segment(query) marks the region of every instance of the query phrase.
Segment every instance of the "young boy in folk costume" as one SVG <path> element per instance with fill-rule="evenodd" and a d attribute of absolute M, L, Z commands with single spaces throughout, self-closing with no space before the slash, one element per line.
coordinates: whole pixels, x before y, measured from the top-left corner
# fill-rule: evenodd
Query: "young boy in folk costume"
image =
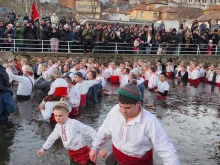
<path fill-rule="evenodd" d="M 158 84 L 158 89 L 155 89 L 155 91 L 157 94 L 157 99 L 160 100 L 166 100 L 167 98 L 168 93 L 169 89 L 169 85 L 166 80 L 166 75 L 165 73 L 161 73 L 160 76 L 160 80 Z"/>
<path fill-rule="evenodd" d="M 142 96 L 138 86 L 130 83 L 129 83 L 119 89 L 118 104 L 111 109 L 103 123 L 99 129 L 95 138 L 92 149 L 90 152 L 90 159 L 94 162 L 96 161 L 97 153 L 100 147 L 107 143 L 108 139 L 112 139 L 112 154 L 108 157 L 106 161 L 106 165 L 151 165 L 153 164 L 153 148 L 163 160 L 164 165 L 180 165 L 175 149 L 172 143 L 169 139 L 159 121 L 149 112 L 141 107 L 141 102 Z"/>
<path fill-rule="evenodd" d="M 198 87 L 199 83 L 200 83 L 199 78 L 200 77 L 200 73 L 198 69 L 196 64 L 194 62 L 191 67 L 192 69 L 191 76 L 190 85 L 193 86 Z"/>
<path fill-rule="evenodd" d="M 84 135 L 88 135 L 89 136 L 94 140 L 94 139 L 96 135 L 96 130 L 74 119 L 71 119 L 67 116 L 69 116 L 69 108 L 66 102 L 62 101 L 60 101 L 55 104 L 53 111 L 57 123 L 54 130 L 50 135 L 43 146 L 38 152 L 38 156 L 42 156 L 44 152 L 50 148 L 54 143 L 60 136 L 64 146 L 68 151 L 68 154 L 72 161 L 78 165 L 96 165 L 90 161 L 89 155 L 90 149 L 86 144 L 85 140 L 84 139 Z M 106 152 L 103 148 L 99 153 L 100 158 L 104 158 L 106 156 Z"/>
<path fill-rule="evenodd" d="M 166 73 L 168 77 L 172 77 L 174 74 L 174 65 L 172 63 L 172 59 L 169 59 L 169 60 L 166 67 Z"/>
<path fill-rule="evenodd" d="M 148 87 L 150 91 L 154 91 L 154 89 L 157 89 L 158 81 L 159 83 L 159 78 L 156 74 L 156 68 L 154 67 L 150 67 L 150 73 L 151 75 L 149 79 L 148 86 Z"/>

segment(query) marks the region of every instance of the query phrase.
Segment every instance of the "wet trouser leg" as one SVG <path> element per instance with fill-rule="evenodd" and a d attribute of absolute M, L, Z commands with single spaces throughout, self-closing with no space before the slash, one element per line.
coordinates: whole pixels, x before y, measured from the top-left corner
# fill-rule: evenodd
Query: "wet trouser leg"
<path fill-rule="evenodd" d="M 106 165 L 118 165 L 118 164 L 113 155 L 113 153 L 111 153 L 107 158 L 105 162 Z"/>
<path fill-rule="evenodd" d="M 75 163 L 73 159 L 70 159 L 70 165 L 91 165 L 92 164 L 91 161 L 90 161 L 85 164 Z"/>

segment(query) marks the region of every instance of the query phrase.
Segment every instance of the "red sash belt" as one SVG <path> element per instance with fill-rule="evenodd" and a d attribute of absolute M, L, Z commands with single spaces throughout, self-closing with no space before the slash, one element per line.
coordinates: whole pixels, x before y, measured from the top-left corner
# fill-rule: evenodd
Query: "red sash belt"
<path fill-rule="evenodd" d="M 167 98 L 167 96 L 162 96 L 157 94 L 157 99 L 160 100 L 166 100 Z"/>
<path fill-rule="evenodd" d="M 75 151 L 73 150 L 68 150 L 68 154 L 70 158 L 74 160 L 75 163 L 79 163 L 83 165 L 87 163 L 89 161 L 90 161 L 89 155 L 90 149 L 88 146 L 84 146 L 86 147 L 80 148 L 80 149 Z M 92 163 L 92 165 L 95 165 L 95 163 Z"/>
<path fill-rule="evenodd" d="M 74 117 L 78 115 L 79 113 L 78 107 L 72 107 L 72 110 L 69 114 L 70 117 Z"/>
<path fill-rule="evenodd" d="M 149 89 L 149 91 L 154 92 L 155 89 L 157 89 L 157 86 L 151 89 Z"/>
<path fill-rule="evenodd" d="M 145 87 L 148 87 L 148 84 L 149 80 L 145 80 L 144 83 Z"/>
<path fill-rule="evenodd" d="M 56 123 L 55 116 L 54 118 L 54 114 L 53 112 L 50 118 L 50 123 Z"/>
<path fill-rule="evenodd" d="M 207 78 L 207 83 L 210 84 L 212 84 L 212 81 L 209 81 Z"/>
<path fill-rule="evenodd" d="M 88 95 L 84 94 L 82 96 L 81 94 L 80 106 L 85 106 L 86 104 L 86 96 Z"/>
<path fill-rule="evenodd" d="M 65 96 L 67 95 L 67 87 L 57 87 L 55 90 L 54 95 L 57 96 L 62 96 L 60 97 Z"/>
<path fill-rule="evenodd" d="M 55 90 L 54 94 L 53 95 L 49 95 L 44 98 L 45 103 L 46 102 L 51 101 L 60 101 L 61 97 L 67 95 L 67 87 L 57 87 Z"/>
<path fill-rule="evenodd" d="M 220 83 L 217 83 L 216 81 L 216 86 L 219 87 L 220 87 Z"/>
<path fill-rule="evenodd" d="M 196 80 L 191 79 L 190 83 L 195 84 L 199 84 L 200 83 L 199 79 L 194 79 Z"/>
<path fill-rule="evenodd" d="M 151 165 L 153 162 L 153 151 L 152 149 L 149 151 L 142 157 L 141 158 L 129 156 L 123 153 L 119 150 L 113 145 L 112 144 L 113 153 L 114 157 L 119 165 Z"/>
<path fill-rule="evenodd" d="M 173 72 L 166 72 L 168 77 L 172 77 L 173 76 Z"/>
<path fill-rule="evenodd" d="M 111 83 L 119 83 L 119 76 L 111 75 L 111 79 L 110 77 Z"/>
<path fill-rule="evenodd" d="M 201 77 L 198 79 L 202 82 L 206 81 L 205 80 L 205 77 Z"/>

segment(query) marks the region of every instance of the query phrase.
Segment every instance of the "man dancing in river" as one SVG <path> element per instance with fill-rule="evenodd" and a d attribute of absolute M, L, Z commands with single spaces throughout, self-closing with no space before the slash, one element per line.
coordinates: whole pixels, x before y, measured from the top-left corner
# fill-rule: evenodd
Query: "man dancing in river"
<path fill-rule="evenodd" d="M 113 152 L 109 156 L 106 161 L 106 165 L 153 165 L 153 148 L 163 160 L 164 165 L 178 165 L 180 164 L 177 156 L 176 151 L 172 143 L 169 139 L 159 121 L 150 113 L 141 107 L 141 93 L 137 85 L 129 83 L 119 89 L 118 104 L 110 110 L 105 120 L 99 129 L 97 133 L 96 137 L 93 142 L 93 146 L 90 152 L 90 158 L 94 163 L 96 160 L 98 150 L 99 152 L 100 146 L 106 145 L 107 140 L 111 138 L 113 143 L 112 148 Z"/>

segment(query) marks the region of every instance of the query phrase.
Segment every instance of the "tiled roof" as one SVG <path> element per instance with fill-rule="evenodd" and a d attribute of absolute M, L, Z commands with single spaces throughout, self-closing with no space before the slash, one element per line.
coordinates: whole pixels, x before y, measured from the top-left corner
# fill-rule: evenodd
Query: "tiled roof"
<path fill-rule="evenodd" d="M 220 11 L 211 11 L 201 16 L 196 20 L 200 21 L 207 21 L 211 19 L 220 19 Z"/>
<path fill-rule="evenodd" d="M 154 9 L 149 7 L 150 6 L 144 5 L 138 5 L 133 8 L 128 11 L 139 10 L 148 11 L 146 10 L 150 11 L 148 10 L 152 11 Z"/>
<path fill-rule="evenodd" d="M 169 6 L 170 7 L 166 6 L 162 6 L 155 9 L 155 11 L 157 11 L 161 13 L 167 12 L 170 13 L 177 13 L 177 9 L 173 7 Z"/>
<path fill-rule="evenodd" d="M 146 4 L 168 4 L 168 0 L 146 0 Z"/>
<path fill-rule="evenodd" d="M 118 12 L 116 8 L 109 8 L 105 10 L 101 13 L 113 13 L 124 14 L 128 14 L 128 12 L 124 10 L 120 9 L 119 10 Z"/>
<path fill-rule="evenodd" d="M 204 10 L 205 11 L 218 10 L 220 10 L 220 5 L 216 5 L 214 6 L 213 6 Z"/>

